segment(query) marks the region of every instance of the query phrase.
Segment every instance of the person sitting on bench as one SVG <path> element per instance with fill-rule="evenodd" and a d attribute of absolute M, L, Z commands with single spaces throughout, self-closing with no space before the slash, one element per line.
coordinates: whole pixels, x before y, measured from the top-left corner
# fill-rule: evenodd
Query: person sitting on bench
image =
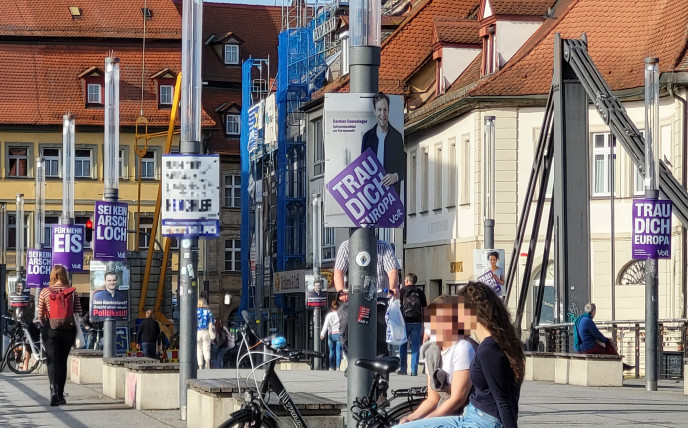
<path fill-rule="evenodd" d="M 613 341 L 602 334 L 596 326 L 593 320 L 596 314 L 596 305 L 593 303 L 587 303 L 584 308 L 584 313 L 574 320 L 574 351 L 585 354 L 619 355 L 615 345 Z M 623 363 L 624 371 L 634 367 Z"/>

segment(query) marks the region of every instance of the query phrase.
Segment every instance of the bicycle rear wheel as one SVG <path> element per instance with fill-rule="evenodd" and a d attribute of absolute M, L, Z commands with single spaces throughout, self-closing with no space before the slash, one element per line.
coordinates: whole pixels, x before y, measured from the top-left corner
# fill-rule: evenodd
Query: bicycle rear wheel
<path fill-rule="evenodd" d="M 28 374 L 34 371 L 40 362 L 32 353 L 28 352 L 30 345 L 25 342 L 12 342 L 8 348 L 5 360 L 9 369 L 16 374 Z M 28 353 L 29 362 L 28 363 L 28 368 L 24 371 L 24 360 Z"/>

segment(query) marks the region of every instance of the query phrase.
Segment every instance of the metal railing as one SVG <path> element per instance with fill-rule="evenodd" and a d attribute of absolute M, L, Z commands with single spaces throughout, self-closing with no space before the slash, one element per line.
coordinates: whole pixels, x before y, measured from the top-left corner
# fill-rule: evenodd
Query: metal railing
<path fill-rule="evenodd" d="M 659 373 L 661 378 L 683 378 L 683 359 L 688 356 L 686 350 L 688 343 L 688 319 L 659 319 L 659 326 L 660 336 L 658 352 Z M 641 370 L 644 374 L 645 335 L 644 320 L 618 320 L 616 321 L 596 321 L 595 323 L 600 331 L 608 337 L 612 338 L 624 362 L 635 367 L 634 372 L 635 378 L 641 378 Z M 573 352 L 573 323 L 563 323 L 559 324 L 541 325 L 537 327 L 540 337 L 540 351 L 563 353 Z"/>

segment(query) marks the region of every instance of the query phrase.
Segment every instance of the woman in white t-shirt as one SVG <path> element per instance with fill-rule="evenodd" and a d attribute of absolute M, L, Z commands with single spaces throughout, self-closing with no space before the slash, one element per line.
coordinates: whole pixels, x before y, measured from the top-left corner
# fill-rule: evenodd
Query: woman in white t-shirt
<path fill-rule="evenodd" d="M 432 373 L 428 369 L 428 396 L 413 413 L 401 419 L 399 423 L 405 423 L 421 419 L 458 414 L 466 402 L 472 385 L 469 376 L 469 370 L 475 351 L 474 345 L 469 337 L 471 330 L 476 327 L 477 319 L 475 315 L 464 306 L 457 296 L 440 296 L 429 305 L 431 336 L 434 336 L 437 347 L 433 347 L 440 353 L 440 365 Z M 431 358 L 433 346 L 426 353 L 426 358 Z"/>

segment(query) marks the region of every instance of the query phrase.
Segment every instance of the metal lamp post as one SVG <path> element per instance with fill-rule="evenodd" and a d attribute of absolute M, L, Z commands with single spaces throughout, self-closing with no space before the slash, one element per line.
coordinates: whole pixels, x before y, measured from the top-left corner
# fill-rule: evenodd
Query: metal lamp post
<path fill-rule="evenodd" d="M 377 240 L 373 227 L 363 227 L 355 230 L 350 236 L 349 245 L 348 281 L 349 285 L 349 320 L 355 320 L 361 306 L 367 307 L 370 311 L 369 323 L 350 322 L 348 328 L 348 336 L 349 362 L 364 358 L 368 359 L 376 357 L 377 315 L 374 302 L 367 302 L 365 296 L 371 287 L 377 288 Z M 378 93 L 378 78 L 380 62 L 381 18 L 381 0 L 351 0 L 349 9 L 351 46 L 349 50 L 350 56 L 350 93 L 373 94 Z M 351 364 L 348 369 L 347 398 L 347 408 L 351 408 L 355 399 L 366 395 L 373 376 L 372 372 Z M 348 412 L 347 426 L 356 426 L 352 412 Z"/>
<path fill-rule="evenodd" d="M 495 173 L 496 165 L 495 156 L 496 152 L 495 145 L 495 116 L 484 116 L 484 154 L 483 158 L 484 202 L 484 249 L 494 249 L 495 204 L 496 199 L 495 194 L 496 187 L 495 182 Z"/>
<path fill-rule="evenodd" d="M 73 115 L 69 113 L 63 116 L 63 163 L 62 167 L 63 181 L 62 217 L 61 224 L 73 224 L 74 216 L 74 186 L 75 164 L 75 120 Z"/>
<path fill-rule="evenodd" d="M 659 199 L 659 192 L 657 184 L 657 176 L 659 169 L 659 86 L 658 58 L 645 58 L 645 65 L 645 178 L 645 199 L 655 200 Z M 659 342 L 658 333 L 658 257 L 646 259 L 645 268 L 645 326 L 646 330 L 645 347 L 646 391 L 657 391 Z"/>
<path fill-rule="evenodd" d="M 321 269 L 322 235 L 321 198 L 320 194 L 313 194 L 312 205 L 313 225 L 312 236 L 313 260 L 313 270 L 314 284 L 320 281 Z M 321 310 L 319 306 L 315 306 L 313 313 L 313 331 L 314 351 L 320 352 L 321 348 L 320 333 Z M 322 362 L 320 358 L 315 358 L 314 365 L 314 370 L 320 370 Z"/>
<path fill-rule="evenodd" d="M 24 250 L 25 246 L 24 235 L 24 194 L 18 193 L 16 197 L 16 207 L 15 252 L 16 259 L 15 266 L 17 281 L 21 280 L 23 278 L 24 264 Z"/>

